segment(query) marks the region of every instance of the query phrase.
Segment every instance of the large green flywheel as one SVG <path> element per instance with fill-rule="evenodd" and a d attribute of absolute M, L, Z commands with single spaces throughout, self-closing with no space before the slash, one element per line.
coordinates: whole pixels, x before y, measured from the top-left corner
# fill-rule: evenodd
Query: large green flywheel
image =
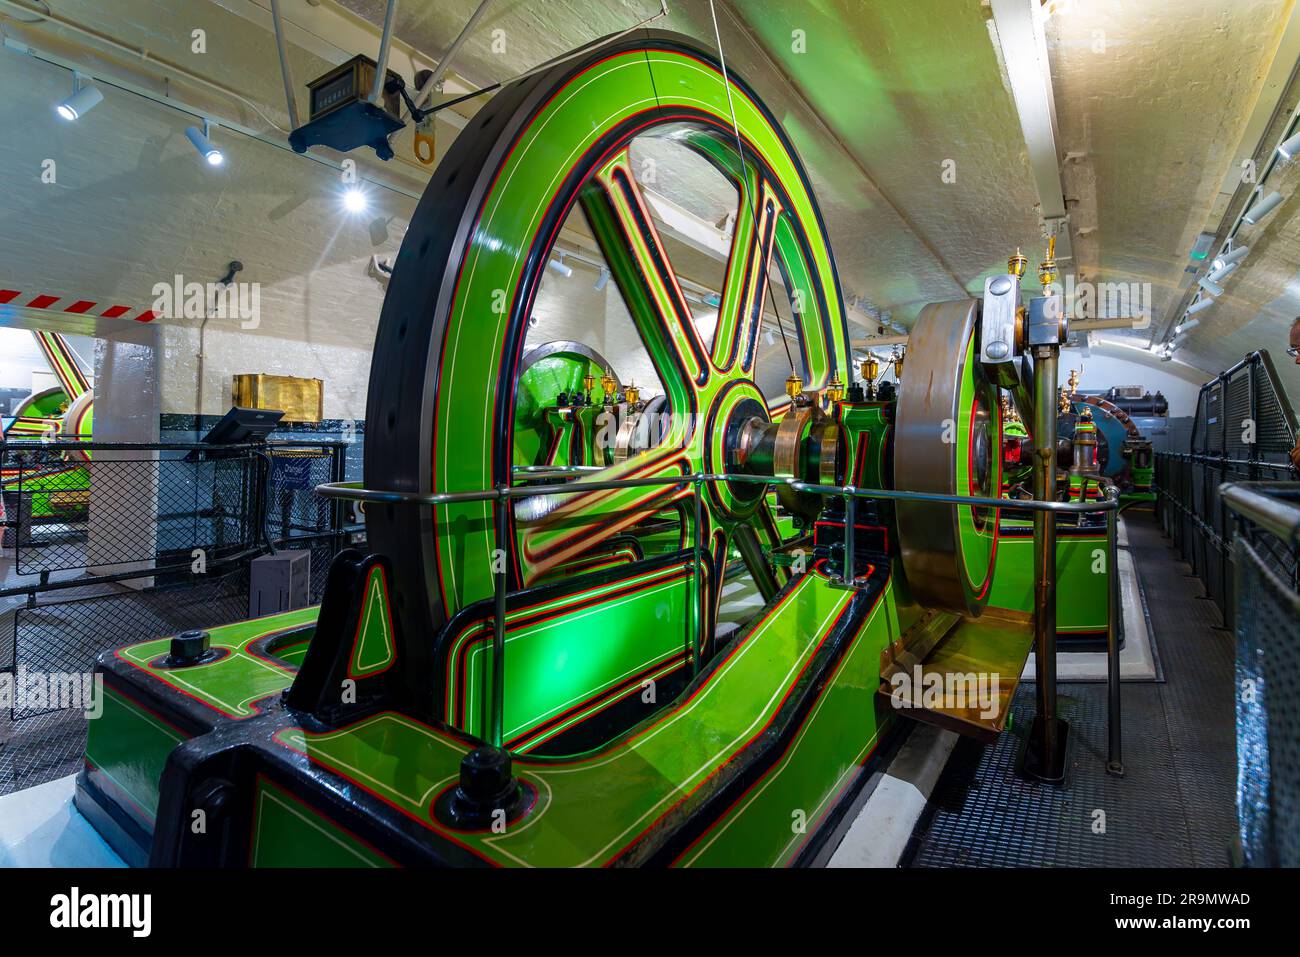
<path fill-rule="evenodd" d="M 451 146 L 418 207 L 395 266 L 377 335 L 368 407 L 365 468 L 371 486 L 422 493 L 476 490 L 510 483 L 516 386 L 530 312 L 559 229 L 575 206 L 583 212 L 663 387 L 672 416 L 659 444 L 580 481 L 725 470 L 727 453 L 717 440 L 744 419 L 781 416 L 787 406 L 769 404 L 752 379 L 771 270 L 777 269 L 788 291 L 801 371 L 811 391 L 849 368 L 848 339 L 833 261 L 808 179 L 779 123 L 735 75 L 726 79 L 712 55 L 680 35 L 648 33 L 602 46 L 504 88 Z M 493 593 L 493 506 L 482 502 L 441 506 L 385 505 L 367 511 L 371 548 L 394 558 L 396 602 L 417 671 L 427 638 L 456 611 Z M 628 147 L 634 138 L 663 128 L 734 183 L 740 199 L 712 345 L 703 342 L 631 167 Z M 519 588 L 675 502 L 689 502 L 694 490 L 686 483 L 522 499 L 510 513 L 505 555 L 511 588 Z M 704 493 L 708 551 L 722 561 L 732 529 L 752 520 L 759 496 L 724 487 Z"/>

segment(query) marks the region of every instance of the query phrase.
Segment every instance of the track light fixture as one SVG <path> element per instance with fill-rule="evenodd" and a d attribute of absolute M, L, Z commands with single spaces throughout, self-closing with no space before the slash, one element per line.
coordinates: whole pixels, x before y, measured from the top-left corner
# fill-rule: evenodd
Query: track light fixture
<path fill-rule="evenodd" d="M 564 262 L 565 253 L 559 253 L 557 258 L 552 258 L 548 263 L 549 268 L 566 278 L 572 277 L 573 273 L 573 269 Z"/>
<path fill-rule="evenodd" d="M 73 88 L 73 93 L 56 106 L 56 111 L 64 120 L 75 121 L 103 101 L 103 93 L 91 81 L 80 86 L 80 76 L 74 73 Z"/>
<path fill-rule="evenodd" d="M 1186 315 L 1192 315 L 1201 311 L 1214 304 L 1215 299 L 1208 298 L 1199 298 L 1192 303 L 1186 310 Z"/>
<path fill-rule="evenodd" d="M 1206 278 L 1212 283 L 1218 284 L 1238 269 L 1240 264 L 1239 262 L 1229 262 L 1222 267 L 1214 270 L 1209 273 Z"/>
<path fill-rule="evenodd" d="M 1217 297 L 1223 295 L 1223 288 L 1215 282 L 1208 276 L 1198 279 L 1198 286 L 1211 296 Z"/>
<path fill-rule="evenodd" d="M 610 275 L 610 271 L 606 268 L 602 267 L 598 276 L 594 284 L 594 289 L 598 291 L 603 291 L 609 281 Z"/>
<path fill-rule="evenodd" d="M 1235 246 L 1226 252 L 1221 253 L 1212 260 L 1211 266 L 1212 270 L 1218 270 L 1231 263 L 1241 262 L 1248 254 L 1250 250 L 1248 246 L 1240 245 L 1242 246 Z"/>
<path fill-rule="evenodd" d="M 186 127 L 185 134 L 195 148 L 210 166 L 219 166 L 224 163 L 224 154 L 211 141 L 209 137 L 209 121 L 204 119 L 202 130 L 195 126 Z"/>
<path fill-rule="evenodd" d="M 1255 225 L 1265 216 L 1282 203 L 1284 198 L 1281 193 L 1274 191 L 1259 200 L 1243 214 L 1243 221 L 1248 224 Z"/>
<path fill-rule="evenodd" d="M 1300 154 L 1300 131 L 1297 131 L 1278 146 L 1277 151 L 1284 159 L 1291 160 L 1298 154 Z"/>
<path fill-rule="evenodd" d="M 1184 318 L 1184 320 L 1174 328 L 1175 335 L 1180 335 L 1196 327 L 1200 324 L 1200 320 L 1195 318 Z"/>

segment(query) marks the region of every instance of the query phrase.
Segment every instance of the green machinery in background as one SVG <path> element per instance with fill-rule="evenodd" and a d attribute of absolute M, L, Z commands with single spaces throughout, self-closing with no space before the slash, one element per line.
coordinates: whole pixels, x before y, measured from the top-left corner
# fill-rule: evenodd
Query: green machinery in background
<path fill-rule="evenodd" d="M 98 663 L 105 682 L 104 716 L 92 724 L 75 804 L 127 861 L 167 866 L 404 865 L 793 865 L 815 858 L 905 713 L 990 741 L 1002 730 L 1033 632 L 1024 615 L 993 607 L 1005 529 L 998 508 L 1003 458 L 998 387 L 1017 384 L 1015 368 L 990 369 L 988 309 L 975 299 L 928 305 L 919 314 L 898 399 L 868 398 L 851 380 L 850 345 L 834 264 L 811 185 L 782 127 L 749 87 L 689 38 L 641 31 L 596 45 L 502 88 L 454 143 L 431 179 L 397 258 L 377 334 L 367 411 L 364 488 L 326 487 L 326 493 L 367 501 L 368 554 L 346 550 L 333 562 L 321 606 L 169 638 L 134 636 Z M 726 176 L 740 197 L 712 343 L 702 340 L 629 157 L 637 137 L 669 137 Z M 665 392 L 645 400 L 593 351 L 571 343 L 526 350 L 528 322 L 556 233 L 572 211 L 587 224 Z M 793 304 L 779 317 L 795 341 L 785 395 L 767 396 L 755 384 L 758 343 L 774 275 Z M 742 574 L 761 593 L 761 606 L 736 630 L 718 628 L 725 586 Z M 979 699 L 953 690 L 945 680 L 959 671 L 993 679 Z M 927 493 L 932 499 L 845 495 L 843 486 Z M 618 427 L 598 441 L 597 417 L 609 411 Z"/>
<path fill-rule="evenodd" d="M 47 331 L 34 331 L 33 336 L 59 385 L 35 392 L 18 404 L 3 428 L 4 440 L 40 439 L 89 440 L 93 437 L 94 394 L 91 384 L 75 352 L 61 334 Z M 83 519 L 89 498 L 90 474 L 85 464 L 93 454 L 89 450 L 65 452 L 57 465 L 42 459 L 39 465 L 19 465 L 15 455 L 8 456 L 0 473 L 0 488 L 4 493 L 5 513 L 17 518 L 21 525 Z"/>

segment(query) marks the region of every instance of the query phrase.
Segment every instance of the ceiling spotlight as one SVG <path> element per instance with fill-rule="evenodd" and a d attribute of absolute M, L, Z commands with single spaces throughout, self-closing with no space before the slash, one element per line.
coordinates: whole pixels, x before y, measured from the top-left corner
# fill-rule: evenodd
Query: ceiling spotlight
<path fill-rule="evenodd" d="M 75 121 L 99 104 L 103 99 L 103 94 L 94 84 L 89 82 L 77 89 L 75 85 L 77 81 L 74 76 L 74 92 L 66 99 L 56 106 L 56 111 L 64 120 Z"/>
<path fill-rule="evenodd" d="M 224 164 L 224 155 L 218 148 L 214 146 L 209 137 L 209 122 L 205 118 L 202 130 L 195 126 L 186 127 L 185 134 L 196 149 L 205 159 L 209 165 L 218 166 Z"/>
<path fill-rule="evenodd" d="M 1300 153 L 1300 130 L 1291 136 L 1278 146 L 1277 151 L 1285 160 L 1290 160 Z"/>
<path fill-rule="evenodd" d="M 345 210 L 350 213 L 357 213 L 364 212 L 368 206 L 368 200 L 364 192 L 360 189 L 356 187 L 351 187 L 345 191 L 342 198 L 342 202 Z"/>
<path fill-rule="evenodd" d="M 552 270 L 566 278 L 570 278 L 573 274 L 573 268 L 564 263 L 564 254 L 560 253 L 558 257 L 549 260 L 548 265 Z"/>
<path fill-rule="evenodd" d="M 1212 283 L 1220 283 L 1239 268 L 1240 262 L 1229 262 L 1222 267 L 1215 269 L 1208 274 L 1206 278 Z"/>
<path fill-rule="evenodd" d="M 1198 280 L 1198 286 L 1211 296 L 1217 297 L 1223 295 L 1223 288 L 1207 276 Z"/>
<path fill-rule="evenodd" d="M 1218 270 L 1231 263 L 1238 262 L 1245 258 L 1250 252 L 1249 246 L 1235 246 L 1227 252 L 1221 253 L 1212 260 L 1211 267 L 1214 270 Z"/>
<path fill-rule="evenodd" d="M 1273 191 L 1258 201 L 1243 214 L 1243 219 L 1247 224 L 1255 225 L 1265 216 L 1283 202 L 1284 197 L 1278 191 Z"/>
<path fill-rule="evenodd" d="M 1214 304 L 1215 299 L 1207 298 L 1200 298 L 1193 302 L 1187 309 L 1185 314 L 1191 315 L 1199 312 Z"/>
<path fill-rule="evenodd" d="M 1196 327 L 1200 324 L 1200 320 L 1195 318 L 1189 318 L 1174 327 L 1175 334 L 1179 335 Z"/>
<path fill-rule="evenodd" d="M 598 276 L 594 284 L 594 289 L 598 291 L 603 291 L 607 284 L 610 278 L 610 271 L 607 269 L 602 267 Z"/>

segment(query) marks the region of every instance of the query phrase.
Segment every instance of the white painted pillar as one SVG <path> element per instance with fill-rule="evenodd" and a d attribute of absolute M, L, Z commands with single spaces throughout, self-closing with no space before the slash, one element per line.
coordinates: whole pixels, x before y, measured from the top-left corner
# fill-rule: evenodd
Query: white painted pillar
<path fill-rule="evenodd" d="M 160 434 L 162 342 L 160 327 L 148 324 L 96 342 L 94 440 L 104 442 L 157 443 Z M 158 488 L 157 452 L 98 450 L 90 466 L 91 482 L 87 549 L 90 562 L 125 556 L 153 555 L 156 547 Z M 152 559 L 124 564 L 90 564 L 91 574 L 113 574 L 155 566 Z M 127 584 L 137 588 L 150 587 L 153 579 L 139 579 Z"/>

